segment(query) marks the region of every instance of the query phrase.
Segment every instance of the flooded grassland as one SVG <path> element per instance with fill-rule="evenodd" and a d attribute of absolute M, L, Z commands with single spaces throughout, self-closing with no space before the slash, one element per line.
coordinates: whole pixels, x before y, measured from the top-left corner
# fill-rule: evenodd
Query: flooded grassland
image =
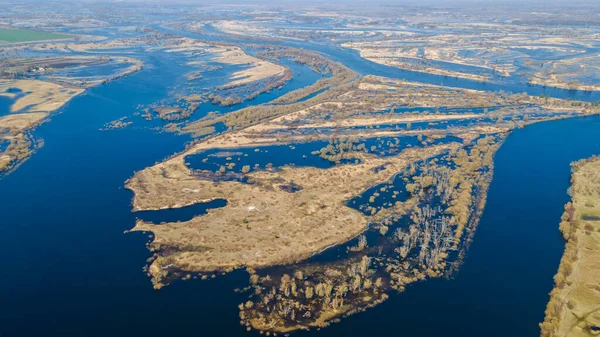
<path fill-rule="evenodd" d="M 2 26 L 35 28 L 63 39 L 2 44 L 0 50 L 0 169 L 3 220 L 12 226 L 1 226 L 7 275 L 3 279 L 6 324 L 0 324 L 0 335 L 145 335 L 204 333 L 274 335 L 306 330 L 326 336 L 371 334 L 537 336 L 563 242 L 552 224 L 566 201 L 567 162 L 589 156 L 599 148 L 595 135 L 600 111 L 597 64 L 598 44 L 597 15 L 577 10 L 577 20 L 592 19 L 586 24 L 562 24 L 571 15 L 500 8 L 485 10 L 439 8 L 425 11 L 411 7 L 315 7 L 290 10 L 255 6 L 119 4 L 105 7 L 56 3 L 12 11 L 3 5 Z M 599 290 L 596 284 L 597 158 L 574 164 L 570 203 L 566 206 L 560 229 L 568 243 L 541 329 L 544 336 L 586 336 L 600 333 L 595 305 Z"/>
<path fill-rule="evenodd" d="M 173 101 L 158 102 L 145 108 L 146 119 L 152 119 L 154 115 L 164 121 L 184 120 L 190 117 L 202 103 L 210 102 L 216 107 L 240 104 L 274 88 L 281 87 L 294 76 L 285 66 L 257 58 L 246 53 L 239 46 L 208 44 L 195 40 L 162 34 L 152 30 L 146 30 L 133 37 L 106 40 L 98 37 L 82 36 L 78 41 L 19 44 L 10 44 L 3 48 L 2 70 L 0 74 L 0 98 L 7 101 L 9 108 L 0 110 L 0 140 L 7 145 L 1 148 L 0 171 L 5 174 L 16 168 L 44 143 L 34 137 L 31 131 L 41 123 L 48 121 L 51 114 L 60 111 L 71 99 L 84 93 L 86 89 L 106 83 L 141 70 L 147 53 L 159 52 L 178 55 L 186 59 L 189 69 L 187 85 Z M 132 124 L 127 115 L 105 125 L 106 129 L 122 128 Z M 205 76 L 209 76 L 211 84 L 202 90 L 195 89 Z M 215 81 L 221 81 L 221 85 L 215 86 Z M 210 77 L 216 71 L 217 75 Z"/>
<path fill-rule="evenodd" d="M 139 219 L 132 231 L 152 232 L 153 239 L 148 246 L 154 254 L 146 271 L 157 289 L 179 278 L 206 277 L 244 267 L 250 272 L 249 300 L 240 306 L 241 323 L 257 330 L 276 333 L 325 326 L 342 317 L 378 304 L 387 299 L 390 291 L 402 291 L 406 285 L 430 277 L 448 276 L 458 268 L 481 215 L 493 169 L 493 155 L 512 129 L 547 120 L 599 113 L 594 104 L 548 98 L 460 89 L 367 76 L 340 84 L 305 101 L 281 105 L 268 104 L 245 108 L 219 117 L 210 116 L 187 125 L 187 131 L 219 124 L 227 126 L 230 131 L 212 135 L 193 143 L 183 152 L 135 174 L 125 185 L 134 192 L 133 205 L 135 211 L 173 209 L 219 200 L 227 202 L 187 221 L 153 223 Z M 328 259 L 328 252 L 343 244 L 346 249 L 340 258 Z"/>
<path fill-rule="evenodd" d="M 303 18 L 285 13 L 278 13 L 267 19 L 257 16 L 256 20 L 226 18 L 178 24 L 178 28 L 207 35 L 250 40 L 257 39 L 267 41 L 304 41 L 314 43 L 328 43 L 357 52 L 362 58 L 379 64 L 413 72 L 463 79 L 485 83 L 520 83 L 574 90 L 596 91 L 600 89 L 598 55 L 600 51 L 598 43 L 598 31 L 593 27 L 572 25 L 561 29 L 543 25 L 522 25 L 499 19 L 491 13 L 467 13 L 463 16 L 449 11 L 412 14 L 409 8 L 402 15 L 390 17 L 382 12 L 376 21 L 369 17 L 336 12 L 312 11 L 302 13 Z"/>
<path fill-rule="evenodd" d="M 0 96 L 7 101 L 9 108 L 5 111 L 0 111 L 0 140 L 5 141 L 9 144 L 0 155 L 0 175 L 14 169 L 26 159 L 38 148 L 44 143 L 41 139 L 36 139 L 30 131 L 40 124 L 48 120 L 51 114 L 60 110 L 73 98 L 83 93 L 86 89 L 117 78 L 141 70 L 142 62 L 134 58 L 74 56 L 58 56 L 52 58 L 22 59 L 10 58 L 2 60 L 2 71 L 0 75 Z M 125 65 L 115 71 L 100 75 L 93 69 L 111 62 Z M 66 73 L 73 69 L 90 71 L 97 74 L 90 77 Z"/>

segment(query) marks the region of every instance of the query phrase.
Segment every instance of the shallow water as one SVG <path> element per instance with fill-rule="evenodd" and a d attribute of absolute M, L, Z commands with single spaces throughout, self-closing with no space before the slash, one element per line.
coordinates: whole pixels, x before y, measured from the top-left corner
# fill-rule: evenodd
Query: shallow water
<path fill-rule="evenodd" d="M 428 74 L 405 70 L 372 62 L 361 57 L 358 51 L 339 47 L 331 44 L 320 44 L 308 42 L 291 40 L 286 40 L 279 42 L 268 41 L 270 42 L 252 41 L 254 43 L 278 44 L 322 52 L 332 60 L 341 62 L 349 68 L 363 75 L 368 74 L 424 83 L 479 90 L 494 91 L 500 90 L 513 93 L 520 93 L 524 92 L 530 95 L 547 95 L 558 98 L 568 98 L 587 101 L 600 101 L 600 91 L 581 91 L 567 90 L 524 83 L 517 77 L 511 77 L 502 82 L 496 83 L 487 83 L 459 78 Z M 163 32 L 210 41 L 224 41 L 236 43 L 244 43 L 248 41 L 227 37 L 188 32 L 153 24 L 153 28 Z"/>
<path fill-rule="evenodd" d="M 241 173 L 244 165 L 249 165 L 252 170 L 263 169 L 268 165 L 274 168 L 278 168 L 283 166 L 292 165 L 299 167 L 307 166 L 321 168 L 327 168 L 331 167 L 335 164 L 321 157 L 310 154 L 313 151 L 317 151 L 326 146 L 329 141 L 314 141 L 316 142 L 288 145 L 277 145 L 235 149 L 215 149 L 202 152 L 184 157 L 189 169 L 202 170 L 217 172 L 221 166 L 225 166 L 229 164 L 235 164 L 234 168 L 227 171 Z"/>
<path fill-rule="evenodd" d="M 145 215 L 131 212 L 131 192 L 123 188 L 124 181 L 135 172 L 183 149 L 189 138 L 142 128 L 129 128 L 104 132 L 98 130 L 107 122 L 120 118 L 124 113 L 169 97 L 171 87 L 178 85 L 185 70 L 158 53 L 146 55 L 146 61 L 153 65 L 140 72 L 90 90 L 73 100 L 49 122 L 34 131 L 46 144 L 16 171 L 0 180 L 0 247 L 2 276 L 0 280 L 0 336 L 170 336 L 200 334 L 220 334 L 226 336 L 258 335 L 255 331 L 249 334 L 240 326 L 237 305 L 247 299 L 231 290 L 247 285 L 247 274 L 240 271 L 208 281 L 178 281 L 156 293 L 141 269 L 150 254 L 144 245 L 149 238 L 141 233 L 122 234 L 134 225 L 136 217 Z M 563 248 L 558 225 L 563 206 L 568 200 L 569 162 L 600 153 L 600 117 L 538 123 L 514 132 L 500 149 L 485 211 L 463 267 L 453 280 L 430 280 L 415 285 L 381 305 L 320 331 L 311 331 L 312 335 L 335 336 L 405 335 L 410 336 L 536 336 Z M 361 61 L 344 51 L 336 54 L 340 58 L 348 57 L 349 64 L 367 71 L 375 68 L 380 74 L 401 77 L 409 73 L 401 71 L 387 73 L 389 69 Z M 156 222 L 171 220 L 172 214 L 156 212 L 146 219 Z M 455 85 L 476 86 L 471 82 L 455 81 Z M 568 95 L 566 91 L 549 90 L 549 94 Z M 440 81 L 439 77 L 424 77 L 429 81 Z M 490 89 L 489 85 L 477 84 L 480 89 Z M 204 211 L 190 208 L 191 213 Z"/>
<path fill-rule="evenodd" d="M 180 222 L 188 221 L 197 216 L 205 214 L 211 209 L 224 207 L 228 203 L 223 199 L 217 199 L 209 202 L 202 202 L 181 208 L 157 210 L 143 211 L 135 211 L 134 216 L 138 219 L 155 224 L 157 224 L 182 221 Z"/>
<path fill-rule="evenodd" d="M 11 98 L 1 96 L 3 97 L 0 97 L 0 117 L 6 115 L 10 113 L 10 107 L 14 101 L 10 99 Z"/>
<path fill-rule="evenodd" d="M 494 178 L 490 187 L 486 207 L 472 244 L 462 267 L 453 280 L 436 279 L 409 286 L 405 292 L 394 296 L 384 304 L 336 324 L 317 334 L 325 336 L 363 336 L 367 334 L 389 334 L 398 331 L 407 336 L 519 336 L 539 337 L 538 323 L 542 321 L 548 297 L 564 246 L 558 227 L 564 204 L 569 200 L 568 192 L 571 162 L 600 153 L 600 138 L 596 136 L 600 127 L 600 116 L 539 123 L 514 131 L 496 154 Z"/>
<path fill-rule="evenodd" d="M 133 64 L 125 62 L 118 63 L 117 62 L 110 62 L 101 65 L 87 66 L 71 67 L 53 72 L 52 75 L 58 76 L 81 77 L 99 77 L 97 78 L 113 76 L 125 70 Z"/>

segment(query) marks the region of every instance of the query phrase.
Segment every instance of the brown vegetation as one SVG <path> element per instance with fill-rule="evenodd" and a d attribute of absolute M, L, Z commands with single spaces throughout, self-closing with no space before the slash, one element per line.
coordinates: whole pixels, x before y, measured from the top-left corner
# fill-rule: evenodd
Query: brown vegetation
<path fill-rule="evenodd" d="M 413 181 L 412 197 L 405 201 L 379 207 L 370 219 L 371 224 L 379 224 L 379 233 L 385 237 L 370 248 L 364 235 L 360 236 L 356 245 L 348 248 L 350 256 L 328 263 L 312 263 L 284 268 L 283 275 L 261 275 L 251 270 L 250 282 L 253 292 L 248 302 L 240 305 L 240 322 L 250 328 L 275 333 L 326 326 L 342 317 L 367 309 L 384 301 L 391 290 L 403 291 L 408 284 L 430 277 L 439 277 L 451 273 L 456 269 L 477 225 L 484 204 L 493 164 L 491 160 L 502 138 L 487 137 L 467 147 L 441 156 L 444 160 L 452 160 L 457 164 L 454 170 L 438 165 L 439 159 L 430 159 L 414 163 L 400 173 L 409 181 Z M 456 260 L 449 260 L 450 251 L 458 251 Z M 398 221 L 408 218 L 408 227 L 398 225 Z M 435 200 L 439 200 L 439 205 L 435 207 L 430 206 Z M 388 234 L 389 227 L 397 228 Z M 418 168 L 421 174 L 414 175 Z"/>
<path fill-rule="evenodd" d="M 218 198 L 227 199 L 228 205 L 186 222 L 157 226 L 139 221 L 133 230 L 152 231 L 156 236 L 151 248 L 158 251 L 160 257 L 151 265 L 150 272 L 157 287 L 167 279 L 162 268 L 167 261 L 184 271 L 208 271 L 244 266 L 259 267 L 301 260 L 329 246 L 344 242 L 360 233 L 367 224 L 361 213 L 344 205 L 345 201 L 370 186 L 388 179 L 409 163 L 436 154 L 457 144 L 417 150 L 407 150 L 395 158 L 380 159 L 374 156 L 362 155 L 360 164 L 334 167 L 326 170 L 308 167 L 300 168 L 286 167 L 276 171 L 255 171 L 247 174 L 250 183 L 227 181 L 217 183 L 195 175 L 184 166 L 183 158 L 194 149 L 153 167 L 137 173 L 126 185 L 135 192 L 134 205 L 139 210 L 182 206 Z M 295 193 L 289 193 L 279 187 L 291 182 L 303 188 Z M 386 162 L 386 169 L 375 172 L 371 168 L 379 166 Z M 255 142 L 246 146 L 255 146 Z"/>
<path fill-rule="evenodd" d="M 560 230 L 566 241 L 565 251 L 561 260 L 558 271 L 554 278 L 555 286 L 551 293 L 544 320 L 540 325 L 542 337 L 580 337 L 597 335 L 600 324 L 600 290 L 598 283 L 600 274 L 600 157 L 593 157 L 589 159 L 577 162 L 572 165 L 572 185 L 569 192 L 573 200 L 565 205 L 565 211 L 561 219 Z"/>

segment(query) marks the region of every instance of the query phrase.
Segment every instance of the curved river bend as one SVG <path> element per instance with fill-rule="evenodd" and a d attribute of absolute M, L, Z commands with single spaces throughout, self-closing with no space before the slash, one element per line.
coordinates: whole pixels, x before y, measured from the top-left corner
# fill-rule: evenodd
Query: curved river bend
<path fill-rule="evenodd" d="M 133 173 L 183 148 L 186 138 L 133 128 L 103 132 L 97 130 L 139 104 L 150 104 L 168 95 L 164 75 L 166 69 L 175 71 L 167 60 L 153 59 L 155 66 L 119 80 L 90 90 L 70 103 L 61 115 L 36 130 L 46 145 L 20 168 L 0 181 L 0 267 L 2 274 L 0 281 L 0 336 L 166 336 L 218 334 L 225 336 L 248 336 L 239 324 L 237 304 L 246 299 L 231 289 L 247 285 L 247 275 L 242 271 L 205 281 L 176 282 L 157 293 L 153 290 L 150 282 L 141 270 L 149 253 L 144 245 L 148 238 L 140 233 L 122 234 L 133 226 L 136 217 L 131 212 L 131 193 L 123 188 L 123 182 Z M 494 179 L 490 187 L 487 206 L 470 250 L 458 275 L 452 280 L 431 280 L 415 285 L 381 305 L 312 334 L 324 336 L 362 336 L 384 334 L 410 336 L 537 336 L 548 296 L 563 248 L 558 229 L 559 219 L 568 197 L 570 162 L 600 153 L 600 117 L 593 117 L 536 124 L 514 132 L 497 153 Z"/>
<path fill-rule="evenodd" d="M 409 286 L 405 292 L 394 296 L 379 306 L 329 327 L 319 334 L 325 336 L 356 336 L 394 334 L 405 336 L 445 336 L 476 337 L 485 336 L 538 337 L 540 333 L 538 325 L 543 319 L 547 301 L 564 247 L 558 228 L 564 205 L 570 200 L 567 191 L 570 185 L 570 162 L 600 154 L 600 116 L 554 121 L 536 124 L 517 130 L 509 136 L 496 155 L 494 177 L 490 186 L 486 207 L 470 248 L 458 274 L 451 280 L 435 279 Z"/>

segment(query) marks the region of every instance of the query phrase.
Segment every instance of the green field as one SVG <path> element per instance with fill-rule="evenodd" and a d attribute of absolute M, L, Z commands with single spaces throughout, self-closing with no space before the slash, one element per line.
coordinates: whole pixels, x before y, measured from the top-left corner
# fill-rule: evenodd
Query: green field
<path fill-rule="evenodd" d="M 70 35 L 53 33 L 52 32 L 34 31 L 30 30 L 14 29 L 0 28 L 0 41 L 11 43 L 34 41 L 50 40 L 57 39 L 65 39 L 71 37 Z"/>

